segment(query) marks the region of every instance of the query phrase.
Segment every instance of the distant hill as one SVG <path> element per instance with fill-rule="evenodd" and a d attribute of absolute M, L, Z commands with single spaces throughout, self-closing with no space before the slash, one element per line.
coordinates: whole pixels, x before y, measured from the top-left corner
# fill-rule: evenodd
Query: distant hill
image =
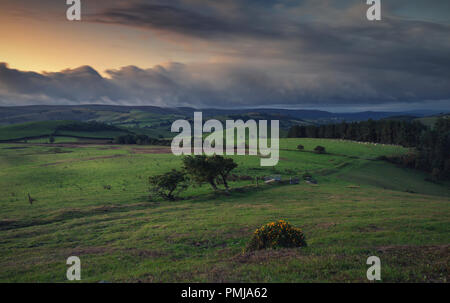
<path fill-rule="evenodd" d="M 398 115 L 396 116 L 392 116 L 385 118 L 381 119 L 384 120 L 388 120 L 405 121 L 412 121 L 417 119 L 420 117 L 409 115 Z"/>
<path fill-rule="evenodd" d="M 421 122 L 423 124 L 430 127 L 433 127 L 435 123 L 439 118 L 443 118 L 450 119 L 450 113 L 445 114 L 435 115 L 431 116 L 418 118 L 416 120 Z"/>
<path fill-rule="evenodd" d="M 163 126 L 172 122 L 176 119 L 187 119 L 193 117 L 193 112 L 199 110 L 187 107 L 167 108 L 152 106 L 124 106 L 102 105 L 56 106 L 49 106 L 45 105 L 41 106 L 8 107 L 0 107 L 0 125 L 8 125 L 28 122 L 61 120 L 84 121 L 97 121 L 127 127 L 149 127 L 153 128 Z M 205 118 L 209 118 L 216 117 L 226 119 L 231 116 L 256 117 L 268 118 L 272 119 L 276 117 L 283 122 L 284 127 L 288 127 L 293 124 L 312 124 L 335 123 L 341 121 L 359 121 L 371 119 L 377 120 L 393 116 L 403 115 L 403 113 L 383 112 L 368 111 L 355 113 L 335 113 L 317 110 L 307 110 L 273 109 L 262 108 L 260 109 L 201 109 Z"/>

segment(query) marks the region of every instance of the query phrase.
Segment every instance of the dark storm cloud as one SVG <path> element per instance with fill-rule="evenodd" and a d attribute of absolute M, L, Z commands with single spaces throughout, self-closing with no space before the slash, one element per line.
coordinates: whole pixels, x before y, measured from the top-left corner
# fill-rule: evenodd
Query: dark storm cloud
<path fill-rule="evenodd" d="M 314 6 L 311 1 L 229 1 L 227 6 L 216 6 L 213 1 L 189 1 L 190 6 L 186 7 L 186 1 L 174 1 L 163 5 L 158 1 L 139 1 L 120 9 L 112 8 L 95 17 L 97 21 L 123 24 L 158 30 L 168 31 L 181 35 L 186 35 L 220 44 L 225 49 L 232 50 L 234 57 L 242 56 L 243 61 L 264 55 L 264 52 L 277 55 L 274 59 L 292 60 L 295 66 L 301 60 L 317 63 L 317 68 L 325 71 L 329 69 L 337 70 L 362 69 L 367 71 L 380 69 L 440 77 L 450 77 L 450 45 L 448 37 L 450 33 L 450 25 L 413 20 L 406 20 L 393 17 L 386 13 L 382 22 L 374 23 L 364 20 L 367 6 L 357 7 L 359 19 L 351 15 L 344 9 L 353 2 L 340 1 L 342 7 L 332 9 L 330 1 L 316 1 L 317 9 L 313 18 L 309 15 L 302 15 L 303 3 Z M 403 6 L 386 1 L 387 7 L 392 6 L 397 9 L 408 7 L 407 3 L 403 1 Z M 328 11 L 342 11 L 342 14 L 327 16 Z M 299 10 L 297 14 L 290 11 L 295 7 Z M 253 47 L 241 46 L 249 42 Z M 436 1 L 444 6 L 446 2 Z M 236 38 L 236 42 L 228 38 Z"/>
<path fill-rule="evenodd" d="M 17 71 L 9 68 L 4 64 L 0 64 L 0 104 L 6 105 L 43 104 L 82 104 L 95 103 L 137 105 L 221 107 L 251 106 L 298 105 L 380 104 L 394 102 L 414 102 L 431 99 L 440 100 L 450 95 L 448 82 L 427 76 L 420 77 L 398 72 L 375 71 L 369 74 L 353 74 L 340 71 L 331 71 L 319 73 L 304 73 L 286 74 L 277 70 L 270 71 L 266 68 L 250 67 L 242 65 L 218 64 L 190 64 L 173 63 L 165 66 L 159 66 L 149 69 L 143 69 L 133 66 L 107 71 L 109 78 L 102 77 L 90 67 L 86 67 L 54 73 L 41 74 Z"/>
<path fill-rule="evenodd" d="M 69 69 L 55 73 L 45 73 L 25 72 L 9 68 L 6 63 L 0 63 L 0 104 L 6 105 L 17 104 L 34 104 L 31 102 L 57 104 L 82 103 L 91 103 L 100 102 L 109 96 L 114 95 L 116 99 L 125 98 L 125 95 L 112 83 L 98 74 L 93 68 L 86 66 L 75 69 Z"/>
<path fill-rule="evenodd" d="M 103 13 L 90 16 L 88 20 L 94 22 L 118 24 L 165 31 L 207 39 L 222 39 L 225 37 L 241 36 L 264 37 L 273 37 L 279 33 L 271 31 L 268 28 L 260 29 L 238 18 L 230 18 L 230 16 L 223 16 L 211 7 L 205 6 L 196 9 L 182 6 L 171 5 L 171 3 L 158 4 L 144 3 L 139 2 L 132 5 L 128 5 L 124 7 L 115 7 L 105 10 Z"/>
<path fill-rule="evenodd" d="M 222 107 L 227 106 L 274 106 L 278 105 L 301 106 L 345 105 L 409 104 L 433 101 L 450 100 L 450 24 L 443 22 L 400 17 L 390 11 L 390 6 L 405 17 L 409 14 L 408 2 L 400 1 L 393 5 L 386 1 L 382 22 L 370 22 L 365 19 L 366 6 L 364 1 L 355 6 L 353 1 L 306 0 L 302 1 L 217 1 L 195 0 L 157 1 L 135 1 L 125 6 L 112 6 L 86 18 L 91 22 L 112 23 L 175 34 L 183 40 L 203 41 L 198 50 L 193 46 L 192 52 L 202 52 L 205 44 L 220 49 L 221 60 L 214 63 L 173 63 L 148 69 L 131 66 L 106 71 L 108 77 L 103 77 L 90 67 L 53 73 L 30 73 L 10 69 L 4 64 L 0 66 L 0 104 L 59 103 L 102 103 L 174 106 Z M 440 11 L 439 20 L 444 20 Z"/>

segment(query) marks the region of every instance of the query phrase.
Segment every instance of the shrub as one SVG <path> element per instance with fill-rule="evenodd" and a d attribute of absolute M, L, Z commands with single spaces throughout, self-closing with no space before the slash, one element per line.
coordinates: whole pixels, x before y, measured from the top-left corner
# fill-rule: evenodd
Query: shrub
<path fill-rule="evenodd" d="M 170 200 L 172 201 L 176 200 L 177 195 L 188 188 L 186 173 L 175 170 L 170 171 L 161 175 L 153 176 L 149 178 L 150 187 L 150 191 L 156 195 L 166 200 Z"/>
<path fill-rule="evenodd" d="M 297 149 L 300 150 L 304 150 L 304 146 L 300 144 L 300 145 L 297 146 Z"/>
<path fill-rule="evenodd" d="M 320 154 L 324 154 L 326 152 L 325 147 L 321 146 L 317 146 L 314 150 L 316 153 Z"/>
<path fill-rule="evenodd" d="M 308 180 L 312 179 L 312 175 L 308 172 L 305 172 L 302 177 L 303 177 L 304 180 Z"/>
<path fill-rule="evenodd" d="M 247 246 L 246 251 L 252 251 L 270 248 L 284 248 L 303 247 L 307 246 L 305 238 L 303 233 L 301 229 L 294 227 L 287 222 L 280 220 L 278 221 L 269 223 L 256 230 Z"/>

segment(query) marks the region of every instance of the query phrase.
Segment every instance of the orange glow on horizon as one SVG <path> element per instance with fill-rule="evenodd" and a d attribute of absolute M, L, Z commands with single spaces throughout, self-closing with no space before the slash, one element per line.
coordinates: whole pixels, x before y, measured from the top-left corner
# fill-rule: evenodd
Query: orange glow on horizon
<path fill-rule="evenodd" d="M 0 45 L 0 62 L 5 62 L 12 68 L 24 71 L 47 72 L 56 72 L 66 69 L 71 69 L 86 65 L 91 66 L 104 76 L 106 76 L 105 70 L 112 69 L 118 69 L 124 66 L 135 65 L 144 68 L 152 67 L 162 62 L 175 61 L 177 56 L 165 48 L 151 32 L 117 25 L 98 24 L 85 22 L 70 22 L 63 20 L 50 21 L 43 19 L 27 18 L 0 14 L 0 35 L 3 41 Z"/>

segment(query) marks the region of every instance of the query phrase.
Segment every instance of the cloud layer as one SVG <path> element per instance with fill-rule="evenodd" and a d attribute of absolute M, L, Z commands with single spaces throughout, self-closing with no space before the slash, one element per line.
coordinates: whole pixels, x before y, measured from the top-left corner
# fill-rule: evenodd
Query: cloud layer
<path fill-rule="evenodd" d="M 172 62 L 147 69 L 131 66 L 105 72 L 107 77 L 102 76 L 90 66 L 53 73 L 38 73 L 14 70 L 5 63 L 0 64 L 0 105 L 44 104 L 75 104 L 98 103 L 138 105 L 216 107 L 257 106 L 299 106 L 350 105 L 405 104 L 423 102 L 450 100 L 450 25 L 442 21 L 442 13 L 438 21 L 400 17 L 401 13 L 408 15 L 408 2 L 398 0 L 394 6 L 385 5 L 382 22 L 370 22 L 365 19 L 366 5 L 343 1 L 337 7 L 335 2 L 322 0 L 310 1 L 236 1 L 177 0 L 171 1 L 135 1 L 124 6 L 108 6 L 87 18 L 88 22 L 135 27 L 172 37 L 181 44 L 188 42 L 192 45 L 190 52 L 204 52 L 205 44 L 211 53 L 208 59 L 188 63 Z"/>

